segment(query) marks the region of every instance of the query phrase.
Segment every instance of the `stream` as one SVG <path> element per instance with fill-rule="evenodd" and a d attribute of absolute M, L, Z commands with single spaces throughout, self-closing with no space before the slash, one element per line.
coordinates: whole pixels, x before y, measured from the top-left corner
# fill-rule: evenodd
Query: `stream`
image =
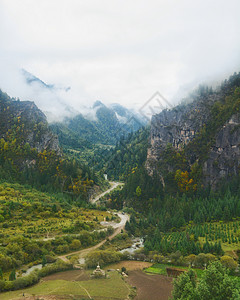
<path fill-rule="evenodd" d="M 131 254 L 135 253 L 133 252 L 143 247 L 144 246 L 144 242 L 143 238 L 136 238 L 132 240 L 133 242 L 132 246 L 128 248 L 123 249 L 119 252 L 124 253 L 126 251 L 130 253 Z"/>

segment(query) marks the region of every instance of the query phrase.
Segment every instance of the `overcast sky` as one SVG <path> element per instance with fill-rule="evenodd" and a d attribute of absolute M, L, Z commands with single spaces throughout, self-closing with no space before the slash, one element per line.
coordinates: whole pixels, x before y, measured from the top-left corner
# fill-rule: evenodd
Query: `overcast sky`
<path fill-rule="evenodd" d="M 65 95 L 60 95 L 74 107 L 78 108 L 80 104 L 88 105 L 98 99 L 107 103 L 118 102 L 127 106 L 141 105 L 151 97 L 154 92 L 159 91 L 168 99 L 172 101 L 178 97 L 179 93 L 204 81 L 218 80 L 235 71 L 240 71 L 240 0 L 234 0 L 155 0 L 83 0 L 0 0 L 0 88 L 7 92 L 12 96 L 18 96 L 22 99 L 35 100 L 39 97 L 23 87 L 16 72 L 22 67 L 47 83 L 62 86 L 71 86 L 71 90 Z"/>

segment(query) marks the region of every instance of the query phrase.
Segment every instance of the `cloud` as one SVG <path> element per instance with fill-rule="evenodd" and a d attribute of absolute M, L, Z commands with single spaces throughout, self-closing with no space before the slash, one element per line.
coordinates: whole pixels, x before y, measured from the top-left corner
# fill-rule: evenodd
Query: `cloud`
<path fill-rule="evenodd" d="M 0 6 L 0 36 L 1 40 L 0 57 L 0 87 L 12 96 L 35 100 L 38 105 L 43 105 L 43 98 L 39 91 L 26 89 L 17 75 L 20 68 L 24 68 L 47 83 L 65 86 L 71 86 L 71 91 L 57 96 L 78 111 L 83 106 L 90 106 L 97 98 L 106 103 L 118 102 L 129 107 L 137 105 L 141 107 L 151 96 L 155 91 L 159 91 L 167 98 L 174 102 L 178 101 L 178 97 L 196 85 L 204 81 L 220 80 L 232 73 L 240 70 L 240 19 L 238 15 L 240 8 L 240 2 L 236 0 L 191 1 L 187 0 L 134 0 L 130 1 L 116 0 L 91 0 L 87 1 L 67 0 L 20 0 L 2 0 Z M 45 94 L 44 99 L 49 103 L 46 99 L 51 96 Z"/>

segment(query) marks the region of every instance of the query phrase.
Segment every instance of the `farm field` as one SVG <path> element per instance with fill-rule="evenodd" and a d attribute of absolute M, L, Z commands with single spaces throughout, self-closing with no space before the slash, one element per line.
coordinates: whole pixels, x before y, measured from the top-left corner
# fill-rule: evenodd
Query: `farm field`
<path fill-rule="evenodd" d="M 38 284 L 32 287 L 27 289 L 4 293 L 1 294 L 1 300 L 9 300 L 32 299 L 36 299 L 37 296 L 41 299 L 80 299 L 84 298 L 88 299 L 90 295 L 90 297 L 98 300 L 111 299 L 126 299 L 130 291 L 130 287 L 122 280 L 121 276 L 115 271 L 109 273 L 109 278 L 105 279 L 88 279 L 79 281 L 75 270 L 52 275 L 45 278 Z M 83 276 L 82 270 L 78 271 L 80 276 Z M 56 281 L 56 276 L 58 278 Z M 52 296 L 52 298 L 47 297 Z"/>
<path fill-rule="evenodd" d="M 151 275 L 147 274 L 140 270 L 131 270 L 133 271 L 129 271 L 129 276 L 126 280 L 131 286 L 135 286 L 137 290 L 137 294 L 136 298 L 133 299 L 138 300 L 145 300 L 149 299 L 154 300 L 168 300 L 171 295 L 172 289 L 172 278 L 167 277 L 162 275 L 155 275 L 157 274 Z"/>
<path fill-rule="evenodd" d="M 162 273 L 153 274 L 145 273 L 143 270 L 151 269 L 152 263 L 140 261 L 121 261 L 121 262 L 109 265 L 105 269 L 121 269 L 122 267 L 126 268 L 128 274 L 128 278 L 126 278 L 126 282 L 132 286 L 136 288 L 136 296 L 135 300 L 143 300 L 150 299 L 149 297 L 151 294 L 151 300 L 167 300 L 171 296 L 172 286 L 172 278 L 163 275 L 158 275 Z"/>
<path fill-rule="evenodd" d="M 166 268 L 170 267 L 180 269 L 186 270 L 186 272 L 189 268 L 188 267 L 180 266 L 169 264 L 155 264 L 149 267 L 144 270 L 146 273 L 155 274 L 157 274 L 167 276 Z M 194 268 L 194 271 L 198 274 L 196 275 L 200 278 L 202 274 L 203 270 L 201 269 Z"/>
<path fill-rule="evenodd" d="M 173 268 L 180 269 L 188 271 L 190 269 L 187 267 L 170 264 L 155 264 L 143 270 L 147 274 L 156 274 L 160 275 L 167 276 L 166 268 L 170 268 L 169 267 Z M 192 268 L 197 275 L 198 278 L 201 278 L 204 270 L 199 268 Z M 230 277 L 233 279 L 237 279 L 240 283 L 240 278 L 239 276 L 235 276 L 231 275 Z"/>
<path fill-rule="evenodd" d="M 199 225 L 196 225 L 192 223 L 189 224 L 185 227 L 180 230 L 175 232 L 163 233 L 157 232 L 153 239 L 145 243 L 145 247 L 150 250 L 154 250 L 164 254 L 171 253 L 175 252 L 179 250 L 182 254 L 184 256 L 191 254 L 207 253 L 211 253 L 217 255 L 223 255 L 223 253 L 230 254 L 236 257 L 236 255 L 232 252 L 240 249 L 240 220 L 233 220 L 235 221 L 227 222 L 220 221 L 218 222 L 210 222 Z"/>
<path fill-rule="evenodd" d="M 140 270 L 151 267 L 152 265 L 152 263 L 140 261 L 121 261 L 118 263 L 112 264 L 106 267 L 105 269 L 122 269 L 120 268 L 124 267 L 128 270 Z"/>
<path fill-rule="evenodd" d="M 123 261 L 118 263 L 109 265 L 104 269 L 107 270 L 120 269 L 124 267 L 128 270 L 129 277 L 123 280 L 121 276 L 115 271 L 108 272 L 110 279 L 90 279 L 90 275 L 91 271 L 79 270 L 74 270 L 57 273 L 44 277 L 40 283 L 32 287 L 25 289 L 1 294 L 1 300 L 8 300 L 13 299 L 18 300 L 26 299 L 31 300 L 36 298 L 50 300 L 54 299 L 58 300 L 63 299 L 88 299 L 89 295 L 96 300 L 115 299 L 126 299 L 129 293 L 134 294 L 134 290 L 137 295 L 135 299 L 142 300 L 146 300 L 149 295 L 151 295 L 151 299 L 165 300 L 171 295 L 172 287 L 172 279 L 158 274 L 146 274 L 141 270 L 151 266 L 151 263 L 138 261 Z"/>

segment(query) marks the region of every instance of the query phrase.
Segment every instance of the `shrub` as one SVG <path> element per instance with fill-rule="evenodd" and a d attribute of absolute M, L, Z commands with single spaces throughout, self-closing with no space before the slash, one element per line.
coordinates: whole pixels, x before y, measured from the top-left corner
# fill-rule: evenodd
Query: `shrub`
<path fill-rule="evenodd" d="M 86 264 L 88 268 L 96 267 L 99 262 L 100 266 L 106 265 L 111 263 L 118 262 L 121 260 L 122 256 L 123 255 L 119 252 L 108 250 L 102 250 L 104 251 L 96 250 L 98 251 L 94 251 L 88 254 L 86 258 Z"/>
<path fill-rule="evenodd" d="M 57 262 L 51 265 L 45 267 L 40 270 L 35 270 L 28 275 L 23 277 L 17 278 L 16 280 L 12 281 L 6 281 L 0 280 L 0 292 L 21 289 L 30 286 L 39 282 L 40 278 L 41 278 L 54 273 L 73 269 L 73 265 L 71 264 L 66 263 L 62 261 L 58 260 Z"/>
<path fill-rule="evenodd" d="M 234 271 L 237 267 L 238 265 L 236 261 L 233 261 L 235 260 L 231 257 L 227 255 L 225 255 L 221 257 L 221 262 L 223 266 L 231 270 L 232 271 Z"/>

